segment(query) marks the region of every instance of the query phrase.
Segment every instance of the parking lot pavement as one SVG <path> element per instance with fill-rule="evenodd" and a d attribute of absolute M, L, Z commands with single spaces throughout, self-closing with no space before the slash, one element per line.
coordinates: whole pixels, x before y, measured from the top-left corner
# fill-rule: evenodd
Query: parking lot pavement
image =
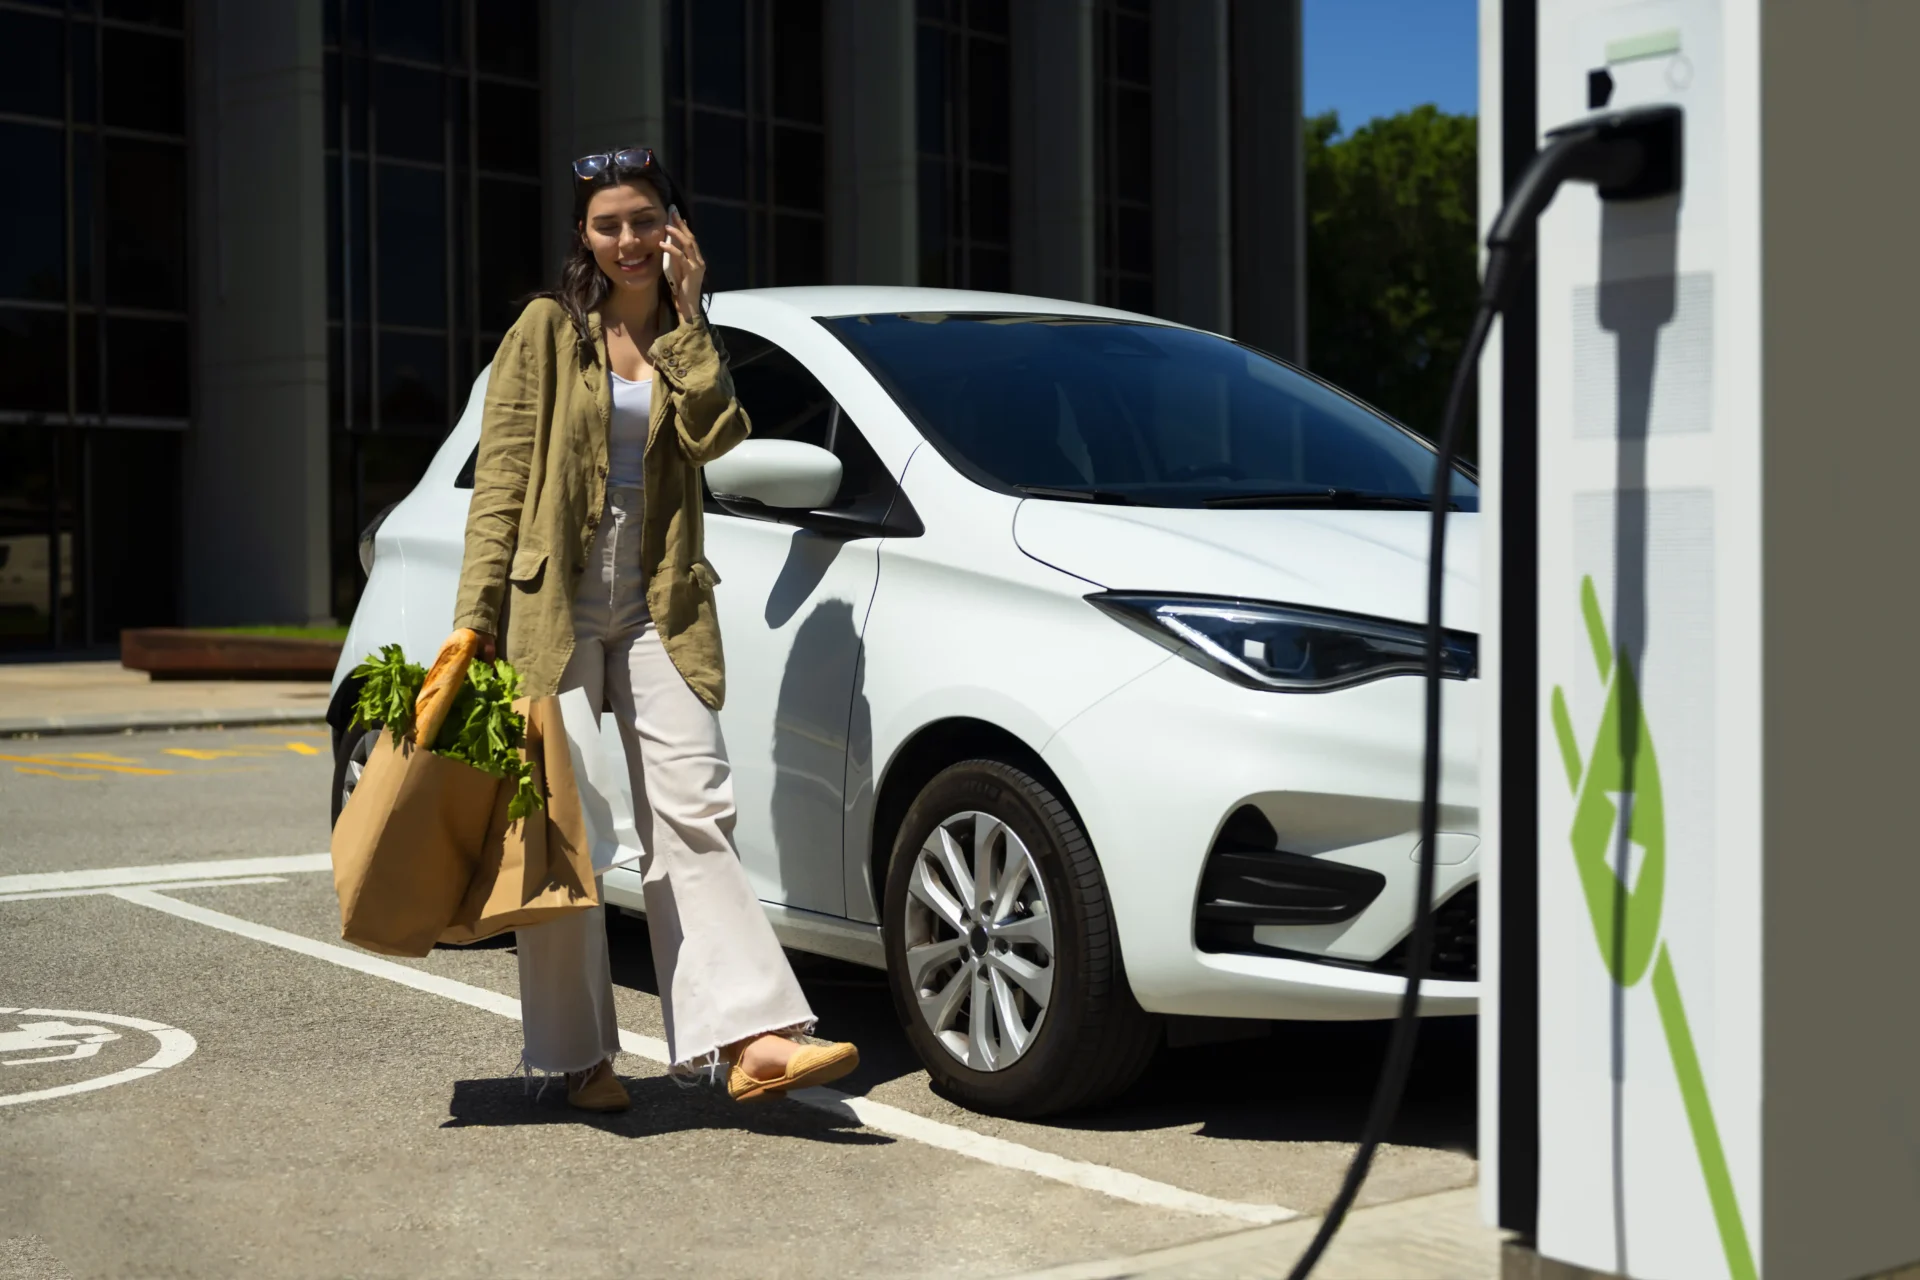
<path fill-rule="evenodd" d="M 1005 1275 L 1134 1256 L 1156 1259 L 1162 1275 L 1202 1244 L 1319 1211 L 1334 1191 L 1365 1111 L 1385 1034 L 1381 1027 L 1292 1025 L 1264 1040 L 1168 1051 L 1142 1086 L 1107 1112 L 1039 1124 L 999 1121 L 958 1110 L 932 1093 L 898 1029 L 879 973 L 795 956 L 824 1033 L 859 1041 L 864 1065 L 835 1092 L 750 1107 L 667 1080 L 658 1061 L 662 1031 L 642 920 L 610 922 L 631 1113 L 588 1118 L 516 1078 L 515 959 L 508 939 L 404 962 L 373 957 L 343 944 L 325 860 L 327 760 L 288 745 L 322 738 L 249 731 L 62 740 L 72 762 L 108 753 L 166 773 L 100 771 L 79 783 L 42 758 L 0 778 L 0 1167 L 0 1258 L 29 1276 Z M 1473 1182 L 1473 1026 L 1465 1020 L 1429 1024 L 1397 1143 L 1383 1152 L 1362 1203 L 1406 1203 Z"/>

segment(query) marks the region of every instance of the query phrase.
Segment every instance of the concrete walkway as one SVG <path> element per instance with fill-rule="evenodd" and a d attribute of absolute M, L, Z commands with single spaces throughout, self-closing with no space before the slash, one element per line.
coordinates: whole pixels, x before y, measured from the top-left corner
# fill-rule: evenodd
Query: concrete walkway
<path fill-rule="evenodd" d="M 0 738 L 137 730 L 314 722 L 324 719 L 329 691 L 326 681 L 152 680 L 143 672 L 126 670 L 116 662 L 0 664 Z"/>

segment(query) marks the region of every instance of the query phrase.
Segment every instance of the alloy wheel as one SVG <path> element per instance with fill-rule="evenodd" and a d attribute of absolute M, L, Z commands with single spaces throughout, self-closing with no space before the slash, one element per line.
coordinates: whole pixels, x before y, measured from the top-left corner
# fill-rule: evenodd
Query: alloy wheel
<path fill-rule="evenodd" d="M 937 824 L 916 854 L 909 884 L 904 938 L 907 975 L 921 1019 L 948 1052 L 973 1071 L 999 1071 L 1019 1060 L 1035 1042 L 1054 992 L 1054 936 L 1051 910 L 1039 867 L 1025 843 L 1005 822 L 989 813 L 967 810 Z"/>

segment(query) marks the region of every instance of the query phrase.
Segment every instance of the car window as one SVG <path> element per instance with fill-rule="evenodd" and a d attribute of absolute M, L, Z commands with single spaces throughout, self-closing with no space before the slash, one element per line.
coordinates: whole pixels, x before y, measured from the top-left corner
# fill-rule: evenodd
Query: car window
<path fill-rule="evenodd" d="M 1102 490 L 1143 505 L 1186 506 L 1279 494 L 1335 490 L 1416 500 L 1430 494 L 1435 453 L 1427 441 L 1318 380 L 1228 339 L 1169 326 L 1061 315 L 861 315 L 822 321 L 864 360 L 947 458 L 980 482 L 998 486 Z M 1451 482 L 1452 495 L 1462 509 L 1478 509 L 1478 488 L 1463 470 Z"/>
<path fill-rule="evenodd" d="M 748 414 L 754 439 L 794 440 L 832 451 L 842 461 L 843 479 L 839 497 L 829 510 L 881 517 L 896 491 L 892 476 L 849 416 L 842 411 L 831 394 L 796 357 L 769 339 L 740 329 L 715 325 L 726 348 L 737 399 Z"/>

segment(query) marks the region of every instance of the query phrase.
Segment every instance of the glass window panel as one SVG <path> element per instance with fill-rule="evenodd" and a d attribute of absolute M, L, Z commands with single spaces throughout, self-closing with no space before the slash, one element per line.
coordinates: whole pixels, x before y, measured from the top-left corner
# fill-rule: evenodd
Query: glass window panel
<path fill-rule="evenodd" d="M 772 283 L 776 285 L 813 285 L 823 283 L 826 279 L 824 222 L 812 217 L 780 216 L 774 222 L 775 248 L 775 269 Z"/>
<path fill-rule="evenodd" d="M 89 416 L 98 415 L 100 409 L 101 373 L 99 354 L 101 336 L 99 313 L 88 311 L 76 314 L 74 322 L 74 380 L 76 391 L 76 414 Z"/>
<path fill-rule="evenodd" d="M 923 25 L 916 32 L 916 122 L 918 150 L 924 154 L 940 154 L 946 152 L 948 96 L 946 82 L 948 35 L 939 28 Z"/>
<path fill-rule="evenodd" d="M 0 199 L 0 297 L 52 301 L 65 300 L 64 155 L 63 131 L 55 128 L 0 122 L 0 171 L 6 172 L 6 195 Z"/>
<path fill-rule="evenodd" d="M 351 221 L 351 237 L 343 244 L 344 270 L 350 291 L 353 315 L 357 322 L 366 323 L 371 316 L 371 265 L 369 231 L 369 169 L 365 159 L 350 160 L 346 181 L 348 186 L 345 203 Z M 328 162 L 334 181 L 338 182 L 340 165 L 337 158 L 331 158 Z"/>
<path fill-rule="evenodd" d="M 1116 244 L 1117 256 L 1113 265 L 1121 270 L 1138 273 L 1152 273 L 1154 259 L 1151 212 L 1147 207 L 1124 205 L 1115 210 L 1117 226 Z"/>
<path fill-rule="evenodd" d="M 340 146 L 341 106 L 341 56 L 336 52 L 327 52 L 323 57 L 323 107 L 324 147 L 328 150 L 337 150 Z"/>
<path fill-rule="evenodd" d="M 341 0 L 323 0 L 322 5 L 323 29 L 323 40 L 326 45 L 337 47 L 341 39 Z"/>
<path fill-rule="evenodd" d="M 64 311 L 0 307 L 0 410 L 65 414 L 67 401 L 67 363 L 66 318 Z"/>
<path fill-rule="evenodd" d="M 701 0 L 690 9 L 693 96 L 698 104 L 743 109 L 746 104 L 746 82 L 744 52 L 746 43 L 745 0 Z"/>
<path fill-rule="evenodd" d="M 532 80 L 539 79 L 540 24 L 538 6 L 531 0 L 476 0 L 474 38 L 479 69 L 485 72 L 515 76 Z"/>
<path fill-rule="evenodd" d="M 76 122 L 90 124 L 95 121 L 97 101 L 97 30 L 91 22 L 74 22 L 70 27 L 68 39 L 68 51 L 71 64 L 73 117 Z"/>
<path fill-rule="evenodd" d="M 190 376 L 187 322 L 183 321 L 111 316 L 107 319 L 107 405 L 109 416 L 188 417 Z"/>
<path fill-rule="evenodd" d="M 967 0 L 966 20 L 973 29 L 1006 37 L 1009 29 L 1009 10 L 1007 0 Z"/>
<path fill-rule="evenodd" d="M 183 26 L 184 0 L 104 0 L 102 7 L 104 17 L 121 20 L 161 25 L 177 29 Z"/>
<path fill-rule="evenodd" d="M 1117 305 L 1122 309 L 1145 315 L 1154 314 L 1154 298 L 1151 278 L 1121 277 L 1117 283 Z"/>
<path fill-rule="evenodd" d="M 102 31 L 102 86 L 105 123 L 149 132 L 182 135 L 185 127 L 184 42 L 180 37 L 109 27 Z"/>
<path fill-rule="evenodd" d="M 778 127 L 773 130 L 773 202 L 786 208 L 824 211 L 825 205 L 825 153 L 824 134 L 814 130 Z"/>
<path fill-rule="evenodd" d="M 54 487 L 54 433 L 46 427 L 0 426 L 0 649 L 42 648 L 51 641 L 52 544 L 49 534 Z M 0 319 L 0 336 L 6 332 L 4 319 Z M 5 366 L 0 364 L 0 380 L 6 377 Z"/>
<path fill-rule="evenodd" d="M 442 161 L 445 149 L 444 77 L 440 73 L 378 61 L 374 65 L 374 104 L 378 151 L 382 156 L 432 162 Z"/>
<path fill-rule="evenodd" d="M 947 0 L 918 0 L 918 13 L 920 18 L 924 20 L 944 20 L 947 16 L 948 5 Z"/>
<path fill-rule="evenodd" d="M 920 285 L 935 287 L 943 286 L 948 282 L 947 259 L 947 170 L 943 160 L 922 158 L 919 166 L 918 193 L 919 242 L 921 255 Z"/>
<path fill-rule="evenodd" d="M 351 425 L 342 422 L 341 388 L 348 374 L 343 357 L 343 337 L 340 325 L 329 326 L 329 357 L 330 379 L 329 422 L 336 428 L 349 427 L 354 430 L 367 430 L 371 423 L 371 402 L 369 390 L 372 364 L 369 334 L 365 326 L 356 325 L 352 332 L 353 341 L 351 375 L 354 393 Z"/>
<path fill-rule="evenodd" d="M 382 164 L 378 172 L 378 232 L 379 318 L 381 323 L 442 329 L 446 322 L 446 238 L 443 172 Z"/>
<path fill-rule="evenodd" d="M 446 427 L 450 421 L 447 409 L 447 346 L 445 337 L 384 332 L 380 336 L 380 429 L 425 430 Z"/>
<path fill-rule="evenodd" d="M 968 230 L 971 238 L 1004 244 L 1009 241 L 1011 216 L 1009 179 L 1005 173 L 976 168 L 971 174 L 968 216 Z"/>
<path fill-rule="evenodd" d="M 824 21 L 822 0 L 775 0 L 772 13 L 773 35 L 771 42 L 774 112 L 794 121 L 824 123 L 824 64 L 822 40 Z"/>
<path fill-rule="evenodd" d="M 667 11 L 667 41 L 665 57 L 666 83 L 666 97 L 671 101 L 684 98 L 686 89 L 685 65 L 686 55 L 686 0 L 669 0 Z"/>
<path fill-rule="evenodd" d="M 691 154 L 694 162 L 691 186 L 700 196 L 742 199 L 747 197 L 746 126 L 741 118 L 704 111 L 695 111 Z"/>
<path fill-rule="evenodd" d="M 1121 79 L 1142 85 L 1150 84 L 1150 27 L 1146 18 L 1115 15 L 1113 30 L 1116 73 Z"/>
<path fill-rule="evenodd" d="M 183 311 L 187 308 L 186 236 L 187 172 L 185 147 L 176 144 L 110 137 L 105 143 L 105 251 L 107 300 L 110 304 Z"/>
<path fill-rule="evenodd" d="M 1112 123 L 1116 135 L 1112 140 L 1114 193 L 1124 199 L 1150 202 L 1152 197 L 1151 97 L 1146 91 L 1124 90 L 1115 95 L 1115 114 Z"/>
<path fill-rule="evenodd" d="M 372 34 L 375 53 L 432 62 L 440 62 L 444 55 L 445 33 L 443 12 L 440 0 L 376 0 L 373 6 Z"/>
<path fill-rule="evenodd" d="M 732 328 L 723 328 L 720 333 L 729 353 L 729 367 L 738 400 L 751 419 L 754 438 L 796 441 L 823 448 L 827 447 L 834 400 L 823 385 L 789 352 L 759 335 Z"/>
<path fill-rule="evenodd" d="M 478 307 L 481 327 L 489 331 L 504 331 L 517 318 L 526 297 L 544 284 L 541 188 L 531 184 L 481 180 L 478 203 Z"/>
<path fill-rule="evenodd" d="M 684 105 L 676 103 L 668 108 L 668 136 L 661 150 L 661 160 L 671 173 L 683 176 L 687 171 L 682 159 L 686 152 L 686 111 Z"/>
<path fill-rule="evenodd" d="M 478 156 L 480 169 L 535 177 L 541 177 L 541 117 L 540 96 L 537 90 L 483 81 L 478 85 Z"/>
<path fill-rule="evenodd" d="M 0 112 L 63 119 L 63 24 L 61 18 L 14 11 L 0 11 Z"/>
<path fill-rule="evenodd" d="M 1000 291 L 1009 291 L 1011 287 L 1010 255 L 1004 251 L 975 247 L 971 250 L 969 278 L 965 287 L 979 290 Z"/>
<path fill-rule="evenodd" d="M 708 261 L 707 289 L 715 291 L 748 287 L 750 266 L 748 257 L 747 210 L 735 205 L 725 205 L 707 201 L 699 206 L 695 223 L 702 249 Z"/>
<path fill-rule="evenodd" d="M 89 464 L 90 477 L 87 588 L 92 599 L 95 639 L 114 642 L 123 628 L 175 625 L 178 621 L 177 571 L 181 536 L 179 503 L 154 500 L 154 495 L 180 493 L 182 433 L 147 430 L 97 430 L 90 433 Z"/>
<path fill-rule="evenodd" d="M 1004 42 L 973 39 L 970 46 L 967 86 L 968 145 L 971 158 L 978 162 L 1007 164 L 1010 147 L 1010 75 L 1008 47 Z"/>

